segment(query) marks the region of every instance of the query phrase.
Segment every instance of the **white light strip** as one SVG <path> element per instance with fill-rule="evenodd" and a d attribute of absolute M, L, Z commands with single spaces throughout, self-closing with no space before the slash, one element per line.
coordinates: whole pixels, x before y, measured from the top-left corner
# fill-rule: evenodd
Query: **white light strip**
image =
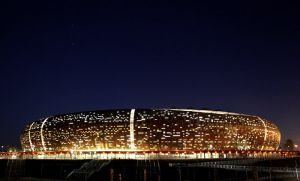
<path fill-rule="evenodd" d="M 40 131 L 40 135 L 43 149 L 45 151 L 47 151 L 45 145 L 43 134 L 43 127 L 45 123 L 48 119 L 47 117 L 45 120 L 44 118 L 44 122 L 43 120 Z"/>
<path fill-rule="evenodd" d="M 29 137 L 29 140 L 31 151 L 34 151 L 33 145 L 31 141 L 31 137 L 30 133 L 31 135 L 30 129 L 31 131 L 31 128 L 35 122 L 34 122 L 30 125 L 29 130 L 29 135 L 28 133 Z"/>
<path fill-rule="evenodd" d="M 229 112 L 219 111 L 207 110 L 203 110 L 187 109 L 163 109 L 166 110 L 183 111 L 194 112 L 205 113 L 218 114 L 222 114 L 237 115 L 244 115 L 246 114 L 241 114 Z"/>
<path fill-rule="evenodd" d="M 259 117 L 257 118 L 263 123 L 264 127 L 264 140 L 263 145 L 261 149 L 262 150 L 263 150 L 265 142 L 266 142 L 267 136 L 267 128 L 264 120 Z"/>
<path fill-rule="evenodd" d="M 131 109 L 130 116 L 130 149 L 133 150 L 135 149 L 134 138 L 134 121 L 135 109 Z"/>
<path fill-rule="evenodd" d="M 146 150 L 141 150 L 125 149 L 91 149 L 87 150 L 83 149 L 74 150 L 76 149 L 72 150 L 73 151 L 77 151 L 92 152 L 121 152 L 119 153 L 124 152 L 143 152 Z"/>

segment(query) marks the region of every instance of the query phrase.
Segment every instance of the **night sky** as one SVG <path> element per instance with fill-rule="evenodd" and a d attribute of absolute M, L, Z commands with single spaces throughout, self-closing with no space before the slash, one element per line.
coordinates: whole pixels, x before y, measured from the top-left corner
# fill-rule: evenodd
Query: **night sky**
<path fill-rule="evenodd" d="M 161 2 L 147 1 L 131 3 L 114 1 L 25 1 L 3 0 L 0 4 L 0 115 L 0 145 L 19 145 L 19 136 L 25 125 L 35 120 L 48 116 L 64 113 L 93 110 L 121 108 L 205 108 L 257 115 L 273 121 L 281 129 L 282 142 L 289 137 L 300 145 L 300 122 L 299 118 L 300 108 L 300 16 L 299 5 L 289 0 L 280 5 L 270 1 L 256 3 L 252 1 L 228 2 L 205 1 L 196 3 L 191 1 Z"/>

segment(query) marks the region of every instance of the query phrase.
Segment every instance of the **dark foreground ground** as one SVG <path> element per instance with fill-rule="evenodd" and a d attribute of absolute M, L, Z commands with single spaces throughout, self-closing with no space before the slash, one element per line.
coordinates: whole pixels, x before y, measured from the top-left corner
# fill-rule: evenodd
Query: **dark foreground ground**
<path fill-rule="evenodd" d="M 300 158 L 287 158 L 283 159 L 261 159 L 257 160 L 245 159 L 219 160 L 167 160 L 113 160 L 109 161 L 93 160 L 29 160 L 0 160 L 0 181 L 13 181 L 15 180 L 30 181 L 28 180 L 37 181 L 80 180 L 101 181 L 195 181 L 201 180 L 205 181 L 214 180 L 230 181 L 241 180 L 281 180 L 285 181 L 294 180 L 300 180 L 300 176 L 298 176 L 298 170 L 300 166 Z"/>

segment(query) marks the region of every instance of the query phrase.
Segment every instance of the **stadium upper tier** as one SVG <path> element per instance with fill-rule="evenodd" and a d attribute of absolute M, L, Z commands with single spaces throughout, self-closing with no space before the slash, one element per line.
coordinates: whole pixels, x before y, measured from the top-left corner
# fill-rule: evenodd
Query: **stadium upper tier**
<path fill-rule="evenodd" d="M 108 151 L 174 151 L 178 150 L 189 151 L 214 150 L 276 150 L 280 142 L 280 131 L 273 123 L 257 116 L 226 112 L 218 111 L 186 109 L 123 109 L 119 110 L 105 110 L 85 112 L 73 113 L 48 117 L 28 124 L 21 135 L 21 144 L 24 151 L 60 151 L 83 150 Z"/>

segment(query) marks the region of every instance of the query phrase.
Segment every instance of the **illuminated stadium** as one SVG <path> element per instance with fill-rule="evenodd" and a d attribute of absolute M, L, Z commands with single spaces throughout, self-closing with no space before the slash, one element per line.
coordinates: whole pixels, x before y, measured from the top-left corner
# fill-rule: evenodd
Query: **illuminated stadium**
<path fill-rule="evenodd" d="M 72 113 L 48 117 L 33 122 L 27 125 L 21 135 L 21 144 L 24 152 L 74 152 L 78 151 L 83 152 L 92 151 L 100 153 L 102 152 L 119 153 L 154 153 L 163 155 L 165 153 L 203 153 L 208 151 L 212 152 L 216 151 L 221 152 L 248 151 L 276 151 L 280 143 L 280 132 L 276 125 L 265 119 L 257 116 L 227 112 L 219 111 L 187 109 L 121 109 L 119 110 L 104 110 L 85 112 Z"/>

